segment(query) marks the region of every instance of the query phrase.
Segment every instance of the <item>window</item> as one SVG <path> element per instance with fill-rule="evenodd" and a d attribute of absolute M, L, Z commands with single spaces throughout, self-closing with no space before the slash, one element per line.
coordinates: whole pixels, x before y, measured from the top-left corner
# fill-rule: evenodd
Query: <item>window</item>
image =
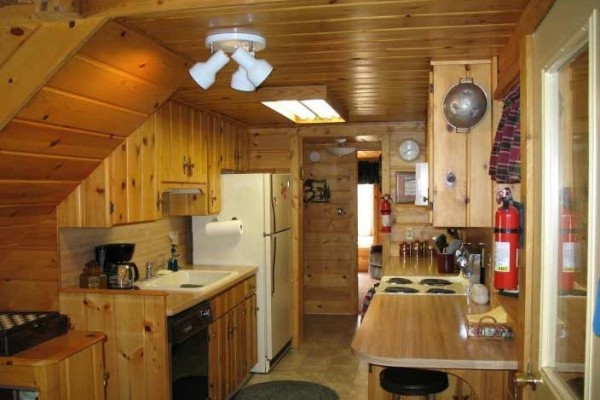
<path fill-rule="evenodd" d="M 358 184 L 358 191 L 357 211 L 358 219 L 358 243 L 359 247 L 368 247 L 373 244 L 374 228 L 374 184 Z"/>

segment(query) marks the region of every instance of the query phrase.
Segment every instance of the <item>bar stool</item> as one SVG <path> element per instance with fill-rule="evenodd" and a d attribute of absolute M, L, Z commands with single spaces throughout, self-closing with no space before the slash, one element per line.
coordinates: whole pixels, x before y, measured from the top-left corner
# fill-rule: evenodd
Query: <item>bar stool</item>
<path fill-rule="evenodd" d="M 389 367 L 380 372 L 380 386 L 386 391 L 393 394 L 393 400 L 399 399 L 398 395 L 413 396 L 423 396 L 427 399 L 435 399 L 435 394 L 441 392 L 448 388 L 448 378 L 446 372 L 409 368 Z"/>

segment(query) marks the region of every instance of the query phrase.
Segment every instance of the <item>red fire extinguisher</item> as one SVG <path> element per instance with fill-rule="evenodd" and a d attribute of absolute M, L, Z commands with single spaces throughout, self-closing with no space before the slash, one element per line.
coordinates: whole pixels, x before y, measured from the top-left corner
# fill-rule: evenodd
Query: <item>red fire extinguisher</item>
<path fill-rule="evenodd" d="M 380 210 L 382 219 L 381 233 L 390 233 L 392 224 L 391 207 L 391 199 L 389 194 L 385 194 L 382 198 L 381 206 Z"/>
<path fill-rule="evenodd" d="M 577 245 L 578 239 L 576 233 L 576 224 L 575 217 L 572 206 L 572 192 L 570 188 L 564 188 L 561 194 L 560 238 L 561 246 L 559 256 L 559 286 L 561 290 L 568 291 L 573 290 L 574 278 L 577 265 Z"/>
<path fill-rule="evenodd" d="M 495 214 L 494 237 L 494 288 L 512 290 L 518 289 L 518 254 L 520 227 L 520 221 L 519 210 L 513 205 L 512 196 L 509 188 L 498 192 L 497 201 L 501 203 Z"/>

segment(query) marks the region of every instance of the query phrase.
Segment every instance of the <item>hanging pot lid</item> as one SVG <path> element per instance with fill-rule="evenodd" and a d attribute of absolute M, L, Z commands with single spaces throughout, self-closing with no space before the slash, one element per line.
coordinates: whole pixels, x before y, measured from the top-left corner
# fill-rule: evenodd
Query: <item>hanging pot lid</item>
<path fill-rule="evenodd" d="M 455 128 L 457 133 L 464 133 L 468 132 L 483 119 L 487 111 L 488 100 L 487 95 L 481 86 L 474 82 L 472 78 L 461 78 L 458 83 L 450 88 L 444 97 L 442 110 L 444 118 L 449 125 Z"/>

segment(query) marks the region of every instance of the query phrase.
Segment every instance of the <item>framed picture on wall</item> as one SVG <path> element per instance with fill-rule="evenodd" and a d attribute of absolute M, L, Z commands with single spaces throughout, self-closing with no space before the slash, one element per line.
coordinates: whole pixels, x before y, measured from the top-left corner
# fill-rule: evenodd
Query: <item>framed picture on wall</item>
<path fill-rule="evenodd" d="M 396 172 L 396 203 L 414 203 L 416 194 L 416 178 L 414 172 Z"/>

